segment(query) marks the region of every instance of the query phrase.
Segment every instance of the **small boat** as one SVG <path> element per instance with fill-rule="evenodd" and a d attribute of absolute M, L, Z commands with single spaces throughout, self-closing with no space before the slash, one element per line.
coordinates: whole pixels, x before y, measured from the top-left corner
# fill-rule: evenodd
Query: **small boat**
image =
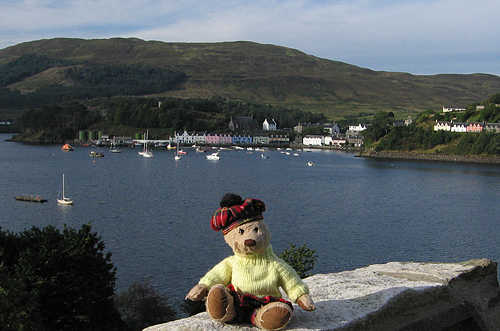
<path fill-rule="evenodd" d="M 119 148 L 118 148 L 114 142 L 111 144 L 110 151 L 112 153 L 119 153 L 121 152 Z"/>
<path fill-rule="evenodd" d="M 300 156 L 299 153 L 293 153 L 293 156 Z"/>
<path fill-rule="evenodd" d="M 166 147 L 167 150 L 177 149 L 176 148 L 175 146 L 171 146 L 170 141 Z"/>
<path fill-rule="evenodd" d="M 184 151 L 181 149 L 182 150 L 178 150 L 178 154 L 181 155 L 186 155 L 187 153 L 188 152 Z"/>
<path fill-rule="evenodd" d="M 61 150 L 68 152 L 69 151 L 73 151 L 73 147 L 69 144 L 64 144 L 61 148 Z"/>
<path fill-rule="evenodd" d="M 175 159 L 176 161 L 181 159 L 181 155 L 186 153 L 184 152 L 183 151 L 179 149 L 179 142 L 177 142 L 177 148 L 176 153 L 174 157 L 174 161 Z"/>
<path fill-rule="evenodd" d="M 197 149 L 196 147 L 196 152 L 202 153 L 206 152 L 206 150 L 200 147 L 198 147 Z"/>
<path fill-rule="evenodd" d="M 73 200 L 67 197 L 65 197 L 65 187 L 64 182 L 65 184 L 64 177 L 64 173 L 62 176 L 63 180 L 62 181 L 62 195 L 61 199 L 57 199 L 57 203 L 63 205 L 71 205 L 73 204 Z"/>
<path fill-rule="evenodd" d="M 143 151 L 138 152 L 138 154 L 146 158 L 151 158 L 153 157 L 153 153 L 152 152 L 148 150 L 147 142 L 148 136 L 148 131 L 144 134 L 144 138 Z"/>
<path fill-rule="evenodd" d="M 263 159 L 269 159 L 269 156 L 267 156 L 262 153 L 261 153 L 260 157 Z"/>
<path fill-rule="evenodd" d="M 307 164 L 307 166 L 311 166 L 309 167 L 314 166 L 314 162 L 310 161 L 308 161 Z"/>
<path fill-rule="evenodd" d="M 104 154 L 99 152 L 93 151 L 92 150 L 89 154 L 90 157 L 94 157 L 95 158 L 100 157 L 104 157 Z"/>
<path fill-rule="evenodd" d="M 19 201 L 34 202 L 42 203 L 47 202 L 47 199 L 44 199 L 38 195 L 33 196 L 33 195 L 27 195 L 23 196 L 16 196 L 15 199 Z"/>
<path fill-rule="evenodd" d="M 210 154 L 205 157 L 209 160 L 218 160 L 220 159 L 219 154 L 220 153 L 216 152 L 211 154 Z"/>

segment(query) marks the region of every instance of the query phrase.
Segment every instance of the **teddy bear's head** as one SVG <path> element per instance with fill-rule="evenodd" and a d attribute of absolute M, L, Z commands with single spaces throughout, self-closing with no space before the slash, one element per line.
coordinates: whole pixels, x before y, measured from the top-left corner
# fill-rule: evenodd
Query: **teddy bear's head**
<path fill-rule="evenodd" d="M 261 220 L 241 224 L 236 227 L 224 235 L 224 239 L 228 245 L 232 248 L 235 254 L 245 255 L 256 254 L 260 255 L 264 253 L 270 242 L 270 233 L 265 223 Z"/>
<path fill-rule="evenodd" d="M 270 233 L 263 220 L 262 212 L 265 212 L 265 205 L 261 200 L 255 199 L 247 199 L 243 200 L 239 195 L 228 193 L 223 198 L 220 203 L 221 208 L 218 208 L 211 219 L 211 227 L 216 231 L 222 230 L 226 242 L 233 250 L 235 254 L 249 255 L 256 254 L 263 254 L 268 246 L 270 241 Z"/>

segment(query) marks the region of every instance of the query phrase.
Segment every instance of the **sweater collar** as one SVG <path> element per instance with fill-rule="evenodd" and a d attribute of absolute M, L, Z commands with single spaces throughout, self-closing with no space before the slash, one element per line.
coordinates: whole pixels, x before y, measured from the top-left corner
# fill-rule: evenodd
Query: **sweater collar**
<path fill-rule="evenodd" d="M 236 253 L 235 251 L 235 255 L 239 258 L 243 260 L 247 260 L 248 262 L 253 261 L 266 260 L 275 255 L 272 248 L 271 244 L 269 244 L 263 254 L 244 254 Z"/>

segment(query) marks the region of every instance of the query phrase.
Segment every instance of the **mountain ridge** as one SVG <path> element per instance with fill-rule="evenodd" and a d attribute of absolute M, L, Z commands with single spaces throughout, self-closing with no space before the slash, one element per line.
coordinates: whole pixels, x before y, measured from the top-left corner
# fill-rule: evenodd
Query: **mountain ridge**
<path fill-rule="evenodd" d="M 85 39 L 67 38 L 54 38 L 27 42 L 8 47 L 0 50 L 0 65 L 6 65 L 24 55 L 35 54 L 62 61 L 73 61 L 75 66 L 84 63 L 89 66 L 96 65 L 125 65 L 144 66 L 177 72 L 185 73 L 186 79 L 173 88 L 159 92 L 155 91 L 149 95 L 168 96 L 186 98 L 200 98 L 216 96 L 248 102 L 254 102 L 323 113 L 332 119 L 381 110 L 392 111 L 402 116 L 430 109 L 437 110 L 443 105 L 451 104 L 470 105 L 500 91 L 500 77 L 489 74 L 452 74 L 420 75 L 398 72 L 376 71 L 338 61 L 320 58 L 292 48 L 246 41 L 211 43 L 190 43 L 147 41 L 136 38 Z M 68 84 L 63 75 L 55 75 L 56 69 L 52 67 L 21 80 L 9 85 L 9 89 L 24 93 L 36 91 L 51 84 L 58 85 Z"/>

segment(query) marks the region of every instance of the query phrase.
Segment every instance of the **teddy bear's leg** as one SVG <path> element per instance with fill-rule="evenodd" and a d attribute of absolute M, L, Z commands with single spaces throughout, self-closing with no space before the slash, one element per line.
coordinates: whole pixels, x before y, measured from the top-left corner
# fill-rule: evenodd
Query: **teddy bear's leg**
<path fill-rule="evenodd" d="M 207 297 L 206 304 L 206 309 L 210 317 L 214 320 L 221 322 L 228 322 L 232 320 L 236 317 L 236 312 L 234 306 L 234 299 L 227 289 L 222 285 L 219 284 L 212 287 L 209 292 Z"/>
<path fill-rule="evenodd" d="M 282 302 L 273 302 L 261 307 L 257 310 L 254 322 L 256 326 L 263 329 L 272 330 L 279 330 L 285 327 L 289 322 L 292 316 L 293 309 L 288 305 Z"/>

